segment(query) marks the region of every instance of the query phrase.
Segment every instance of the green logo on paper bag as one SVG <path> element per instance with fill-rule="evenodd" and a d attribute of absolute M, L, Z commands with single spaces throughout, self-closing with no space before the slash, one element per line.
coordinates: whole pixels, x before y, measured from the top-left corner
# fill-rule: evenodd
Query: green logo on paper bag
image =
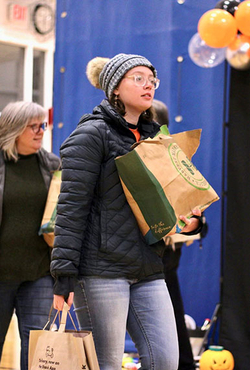
<path fill-rule="evenodd" d="M 211 187 L 207 181 L 187 157 L 177 144 L 173 143 L 171 144 L 170 144 L 168 149 L 171 160 L 174 166 L 180 175 L 191 185 L 196 188 L 200 190 L 207 190 Z"/>

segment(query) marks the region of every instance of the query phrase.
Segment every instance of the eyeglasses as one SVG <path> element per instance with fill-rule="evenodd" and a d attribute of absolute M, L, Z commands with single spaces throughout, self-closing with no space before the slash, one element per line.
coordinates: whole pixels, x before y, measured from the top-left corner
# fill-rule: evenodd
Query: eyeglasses
<path fill-rule="evenodd" d="M 146 85 L 148 81 L 152 86 L 155 91 L 159 86 L 160 82 L 160 80 L 155 77 L 146 78 L 145 76 L 137 74 L 133 75 L 124 77 L 127 78 L 129 78 L 134 80 L 135 85 L 138 86 L 142 87 Z"/>
<path fill-rule="evenodd" d="M 42 128 L 44 132 L 47 128 L 47 122 L 44 122 L 39 124 L 38 123 L 30 124 L 32 125 L 27 125 L 27 127 L 30 127 L 35 134 L 38 134 Z"/>

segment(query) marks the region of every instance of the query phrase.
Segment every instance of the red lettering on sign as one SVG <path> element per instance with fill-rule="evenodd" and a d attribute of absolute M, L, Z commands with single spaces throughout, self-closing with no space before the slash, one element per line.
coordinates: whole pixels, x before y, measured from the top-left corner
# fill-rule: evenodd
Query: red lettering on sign
<path fill-rule="evenodd" d="M 25 6 L 21 6 L 17 4 L 13 5 L 13 19 L 16 20 L 25 20 L 27 12 L 27 7 Z"/>

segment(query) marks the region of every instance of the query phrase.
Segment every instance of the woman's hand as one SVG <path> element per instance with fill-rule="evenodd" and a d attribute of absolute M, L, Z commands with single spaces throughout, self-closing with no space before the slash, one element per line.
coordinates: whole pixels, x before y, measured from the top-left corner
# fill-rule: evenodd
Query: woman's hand
<path fill-rule="evenodd" d="M 185 225 L 182 230 L 181 233 L 184 232 L 191 232 L 195 230 L 199 227 L 199 219 L 195 218 L 188 218 L 182 215 L 179 216 L 179 217 L 185 224 Z M 198 209 L 194 209 L 192 212 L 192 214 L 197 216 L 201 216 L 201 211 Z"/>
<path fill-rule="evenodd" d="M 65 299 L 63 295 L 54 295 L 54 298 L 53 305 L 56 310 L 62 311 L 64 305 Z M 70 292 L 68 297 L 66 301 L 69 307 L 70 308 L 73 303 L 74 293 L 75 292 Z"/>

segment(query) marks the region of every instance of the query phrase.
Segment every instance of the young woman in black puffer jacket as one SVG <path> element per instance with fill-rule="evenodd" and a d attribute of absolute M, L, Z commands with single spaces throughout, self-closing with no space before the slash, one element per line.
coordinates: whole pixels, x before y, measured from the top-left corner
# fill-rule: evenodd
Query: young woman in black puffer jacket
<path fill-rule="evenodd" d="M 175 322 L 172 306 L 164 279 L 162 257 L 165 246 L 162 241 L 150 246 L 146 243 L 124 194 L 115 165 L 115 158 L 131 151 L 131 147 L 136 141 L 155 136 L 160 127 L 152 118 L 151 106 L 155 90 L 159 85 L 155 68 L 146 58 L 138 55 L 119 54 L 111 59 L 95 58 L 87 65 L 87 75 L 92 84 L 104 90 L 107 97 L 91 114 L 83 116 L 77 127 L 61 146 L 62 168 L 62 185 L 59 199 L 55 232 L 55 241 L 52 258 L 51 272 L 55 279 L 54 294 L 54 308 L 61 310 L 65 299 L 70 306 L 74 299 L 75 312 L 81 329 L 92 331 L 101 370 L 115 370 L 121 369 L 126 329 L 127 329 L 139 352 L 142 369 L 175 370 L 178 366 L 178 347 Z M 181 217 L 186 224 L 183 232 L 195 231 L 199 226 L 199 219 Z"/>

